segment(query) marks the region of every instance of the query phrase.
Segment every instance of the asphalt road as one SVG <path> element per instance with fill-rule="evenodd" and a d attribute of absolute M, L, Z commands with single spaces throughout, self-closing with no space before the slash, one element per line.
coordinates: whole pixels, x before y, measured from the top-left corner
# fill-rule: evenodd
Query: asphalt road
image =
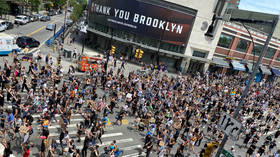
<path fill-rule="evenodd" d="M 64 21 L 64 14 L 60 14 L 60 15 L 51 16 L 51 20 L 46 22 L 41 21 L 37 21 L 29 23 L 25 25 L 19 25 L 19 27 L 16 26 L 18 25 L 14 25 L 14 28 L 10 30 L 7 30 L 3 33 L 11 34 L 9 35 L 23 36 L 29 36 L 34 38 L 40 42 L 41 44 L 41 45 L 48 39 L 52 36 L 54 32 L 46 29 L 47 24 L 51 23 L 52 24 L 56 24 L 57 26 L 56 32 L 62 25 L 63 27 Z"/>
<path fill-rule="evenodd" d="M 139 155 L 143 144 L 142 140 L 146 131 L 141 132 L 135 131 L 131 129 L 133 118 L 129 117 L 125 117 L 124 125 L 120 126 L 110 124 L 105 130 L 105 134 L 103 135 L 102 140 L 103 144 L 101 145 L 100 152 L 102 153 L 104 152 L 102 148 L 113 140 L 117 140 L 117 144 L 119 148 L 124 150 L 123 157 L 133 157 L 142 156 L 145 154 Z M 53 34 L 53 32 L 46 30 L 45 27 L 48 23 L 56 23 L 58 28 L 63 25 L 63 15 L 57 15 L 52 17 L 51 21 L 45 22 L 36 22 L 30 23 L 26 25 L 20 26 L 11 30 L 4 32 L 8 34 L 13 34 L 21 36 L 25 35 L 29 35 L 40 41 L 41 43 L 40 49 L 43 55 L 45 55 L 49 52 L 53 52 L 49 47 L 43 46 L 45 41 L 50 38 Z M 31 148 L 31 157 L 39 157 L 39 148 L 41 140 L 38 137 L 40 130 L 36 121 L 41 115 L 37 113 L 33 115 L 35 119 L 33 123 L 34 133 L 31 138 L 35 145 L 35 146 Z M 77 148 L 82 149 L 83 142 L 77 143 L 77 139 L 75 136 L 77 131 L 76 124 L 84 120 L 80 114 L 74 114 L 71 119 L 71 123 L 68 127 L 69 134 L 75 141 Z M 235 156 L 245 156 L 247 149 L 237 147 L 242 144 L 243 139 L 242 137 L 239 141 L 235 142 L 230 139 L 227 143 L 225 149 L 229 151 L 231 146 L 235 146 L 235 151 L 231 153 Z M 56 122 L 52 122 L 52 124 L 49 128 L 50 132 L 50 137 L 57 140 L 60 132 L 59 130 L 60 128 Z M 12 149 L 14 153 L 14 156 L 23 156 L 20 147 L 20 141 L 23 139 L 17 139 L 12 142 Z M 205 137 L 200 146 L 195 148 L 194 152 L 185 149 L 185 154 L 189 154 L 191 157 L 195 157 L 207 141 L 212 140 L 208 137 Z M 74 64 L 70 60 L 66 59 L 62 59 L 62 64 L 64 67 L 64 72 L 67 73 L 67 70 L 70 64 Z M 127 64 L 126 71 L 136 70 L 134 65 Z M 109 115 L 110 122 L 115 122 L 115 115 Z M 264 138 L 263 136 L 259 142 L 258 141 L 258 146 L 264 142 Z M 103 95 L 103 91 L 99 89 L 97 92 L 101 97 Z M 171 154 L 175 154 L 177 146 L 176 144 L 173 149 Z M 152 157 L 156 157 L 157 155 L 154 151 L 151 155 Z M 55 59 L 57 56 L 57 54 L 50 53 Z M 57 156 L 61 149 L 59 146 L 56 155 Z M 6 104 L 8 108 L 11 108 L 11 104 Z M 277 147 L 280 148 L 280 144 L 278 140 Z M 76 45 L 79 50 L 82 46 Z M 204 129 L 206 135 L 206 125 Z M 1 68 L 3 63 L 0 62 Z M 56 61 L 54 61 L 54 65 L 56 65 Z M 12 59 L 9 59 L 11 64 Z M 270 134 L 274 134 L 271 131 Z M 28 63 L 23 63 L 26 65 Z M 135 67 L 139 69 L 139 67 Z"/>

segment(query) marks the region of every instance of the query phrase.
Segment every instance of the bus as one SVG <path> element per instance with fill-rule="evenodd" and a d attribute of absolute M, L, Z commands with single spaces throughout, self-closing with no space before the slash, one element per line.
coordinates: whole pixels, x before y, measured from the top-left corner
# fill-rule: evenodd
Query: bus
<path fill-rule="evenodd" d="M 1 56 L 5 55 L 9 55 L 12 52 L 18 52 L 20 51 L 18 46 L 16 45 L 15 38 L 12 36 L 4 33 L 0 33 L 0 54 Z"/>

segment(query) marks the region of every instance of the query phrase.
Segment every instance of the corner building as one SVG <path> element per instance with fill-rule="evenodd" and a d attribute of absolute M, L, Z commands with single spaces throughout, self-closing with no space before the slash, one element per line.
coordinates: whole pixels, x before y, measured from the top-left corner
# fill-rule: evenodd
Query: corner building
<path fill-rule="evenodd" d="M 190 73 L 202 72 L 206 70 L 211 62 L 222 29 L 222 25 L 218 22 L 215 26 L 215 35 L 213 39 L 209 39 L 204 35 L 211 22 L 213 14 L 221 15 L 224 9 L 225 3 L 217 0 L 169 0 L 165 1 L 159 0 L 91 0 L 88 7 L 88 22 L 87 39 L 86 44 L 99 51 L 103 52 L 109 50 L 113 44 L 116 48 L 116 56 L 124 55 L 130 60 L 134 60 L 135 52 L 138 48 L 142 49 L 144 53 L 141 60 L 147 64 L 163 65 L 167 66 L 168 70 L 175 71 L 181 70 Z"/>

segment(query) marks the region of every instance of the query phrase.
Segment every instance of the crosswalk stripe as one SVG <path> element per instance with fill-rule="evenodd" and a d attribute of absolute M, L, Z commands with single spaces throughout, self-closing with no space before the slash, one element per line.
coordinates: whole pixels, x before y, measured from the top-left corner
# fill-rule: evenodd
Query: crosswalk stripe
<path fill-rule="evenodd" d="M 134 140 L 131 138 L 126 138 L 128 139 L 124 139 L 116 140 L 116 143 L 119 144 L 124 143 L 131 142 Z M 113 140 L 104 142 L 100 145 L 98 146 L 102 147 L 103 145 L 103 147 L 108 145 L 112 143 Z M 83 145 L 79 145 L 81 146 L 77 146 L 77 149 L 82 149 L 83 147 Z M 59 142 L 58 139 L 57 142 Z M 121 149 L 123 149 L 122 147 Z"/>
<path fill-rule="evenodd" d="M 124 134 L 120 132 L 121 133 L 115 133 L 103 134 L 101 138 L 107 138 L 112 137 L 121 136 Z M 77 134 L 77 131 L 72 131 L 67 133 L 69 134 L 67 135 L 73 135 Z M 55 133 L 50 133 L 49 135 L 50 137 L 54 136 L 58 136 L 61 134 Z M 81 137 L 81 141 L 83 141 L 85 138 L 86 137 Z M 59 142 L 59 140 L 56 141 Z"/>
<path fill-rule="evenodd" d="M 123 157 L 135 157 L 146 156 L 146 153 L 142 152 L 141 154 L 137 153 L 130 154 L 122 156 Z"/>
<path fill-rule="evenodd" d="M 136 145 L 132 146 L 122 148 L 119 149 L 123 150 L 128 151 L 130 150 L 134 150 L 136 148 L 142 148 L 142 146 L 140 145 Z"/>
<path fill-rule="evenodd" d="M 60 128 L 60 125 L 52 125 L 47 127 L 49 128 L 47 129 L 53 129 Z M 75 127 L 76 127 L 76 124 L 71 124 L 67 125 L 68 128 Z M 38 129 L 42 128 L 40 127 L 42 126 L 38 126 Z"/>
<path fill-rule="evenodd" d="M 126 138 L 128 139 L 124 139 L 116 140 L 117 145 L 118 144 L 122 143 L 131 142 L 133 141 L 133 138 Z M 101 146 L 106 146 L 112 143 L 113 139 L 112 141 L 107 141 L 102 143 Z"/>
<path fill-rule="evenodd" d="M 34 114 L 36 115 L 32 115 L 33 117 L 34 118 L 38 118 L 42 115 L 38 114 Z M 72 114 L 72 117 L 77 116 L 81 116 L 81 114 Z M 60 114 L 56 114 L 55 117 L 60 117 L 61 115 Z"/>

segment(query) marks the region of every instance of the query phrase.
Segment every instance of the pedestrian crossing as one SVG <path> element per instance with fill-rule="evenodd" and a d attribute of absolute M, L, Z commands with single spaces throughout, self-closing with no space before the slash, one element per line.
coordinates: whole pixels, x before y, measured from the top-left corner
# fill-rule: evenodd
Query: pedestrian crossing
<path fill-rule="evenodd" d="M 131 135 L 123 132 L 121 131 L 127 129 L 117 129 L 116 131 L 116 127 L 120 128 L 122 126 L 118 126 L 112 125 L 112 122 L 107 123 L 109 124 L 105 129 L 105 133 L 101 136 L 102 144 L 97 140 L 97 145 L 99 145 L 99 150 L 100 154 L 104 154 L 104 147 L 106 147 L 110 144 L 111 144 L 113 140 L 116 140 L 116 143 L 119 149 L 124 151 L 124 153 L 120 156 L 127 157 L 141 157 L 145 155 L 145 153 L 141 154 L 141 150 L 143 146 L 143 142 L 137 138 L 134 138 L 135 135 Z M 76 147 L 76 148 L 81 150 L 83 149 L 83 145 L 85 138 L 83 134 L 81 137 L 81 142 L 77 142 L 78 138 L 76 137 L 77 131 L 77 124 L 84 121 L 84 119 L 81 114 L 75 113 L 76 114 L 72 114 L 70 121 L 72 123 L 67 125 L 67 129 L 69 137 L 75 141 Z M 55 115 L 57 122 L 53 119 L 49 126 L 48 125 L 50 139 L 54 139 L 58 144 L 60 143 L 59 139 L 60 131 L 60 126 L 58 123 L 60 115 L 56 114 L 58 115 Z M 36 128 L 36 131 L 35 131 L 38 135 L 41 131 L 42 127 L 38 124 L 37 120 L 41 117 L 41 114 L 37 113 L 36 113 L 32 115 L 34 119 L 32 125 L 33 123 L 33 128 Z M 130 122 L 126 119 L 122 121 L 124 126 Z M 12 106 L 8 104 L 7 108 L 12 108 Z M 34 147 L 30 149 L 32 153 L 32 149 L 37 149 L 38 148 Z M 58 150 L 61 151 L 61 147 L 58 147 Z M 90 154 L 90 150 L 88 150 L 88 154 Z M 134 132 L 130 134 L 137 134 Z M 86 130 L 90 131 L 90 128 Z M 33 152 L 38 152 L 38 150 L 36 151 Z"/>

